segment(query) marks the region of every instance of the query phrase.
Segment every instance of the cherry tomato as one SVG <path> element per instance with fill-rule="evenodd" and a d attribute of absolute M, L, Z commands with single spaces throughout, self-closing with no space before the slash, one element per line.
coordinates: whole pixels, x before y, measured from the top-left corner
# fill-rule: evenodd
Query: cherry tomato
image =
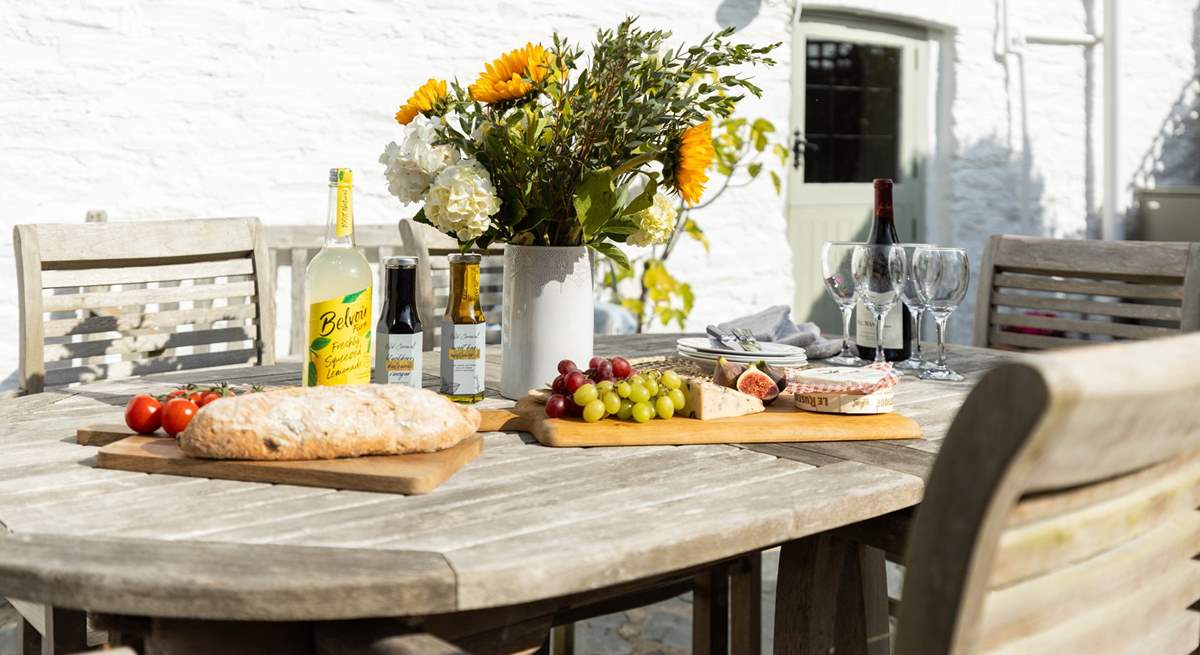
<path fill-rule="evenodd" d="M 163 405 L 162 427 L 171 437 L 175 437 L 186 428 L 199 408 L 195 403 L 185 398 L 174 398 Z"/>
<path fill-rule="evenodd" d="M 201 394 L 199 399 L 194 401 L 198 407 L 203 407 L 210 403 L 223 397 L 222 394 L 216 391 L 208 391 Z"/>
<path fill-rule="evenodd" d="M 187 389 L 179 388 L 171 391 L 166 394 L 165 393 L 165 397 L 172 398 L 183 396 L 188 393 Z"/>
<path fill-rule="evenodd" d="M 205 393 L 200 391 L 196 391 L 188 394 L 186 398 L 198 406 L 202 406 L 201 401 Z"/>
<path fill-rule="evenodd" d="M 133 396 L 127 404 L 124 415 L 127 426 L 139 434 L 151 434 L 161 426 L 162 418 L 161 404 L 155 397 L 145 394 Z"/>

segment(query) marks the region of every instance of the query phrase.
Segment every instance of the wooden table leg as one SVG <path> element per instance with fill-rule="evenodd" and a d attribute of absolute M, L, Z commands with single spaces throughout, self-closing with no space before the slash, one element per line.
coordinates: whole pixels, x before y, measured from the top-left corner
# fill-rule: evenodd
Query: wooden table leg
<path fill-rule="evenodd" d="M 729 630 L 729 579 L 728 564 L 724 563 L 714 566 L 694 576 L 693 603 L 693 637 L 692 652 L 696 655 L 726 655 L 728 648 Z"/>
<path fill-rule="evenodd" d="M 783 545 L 777 587 L 774 647 L 776 655 L 826 655 L 832 651 L 840 655 L 887 655 L 889 650 L 886 581 L 883 551 L 830 535 L 817 535 Z"/>
<path fill-rule="evenodd" d="M 35 626 L 27 620 L 23 615 L 18 618 L 17 633 L 17 655 L 41 655 L 42 649 L 42 636 Z"/>
<path fill-rule="evenodd" d="M 762 583 L 761 570 L 762 562 L 761 553 L 755 552 L 744 556 L 733 563 L 730 570 L 731 583 L 730 618 L 731 643 L 730 650 L 733 655 L 760 655 L 761 647 L 762 614 L 761 613 Z"/>

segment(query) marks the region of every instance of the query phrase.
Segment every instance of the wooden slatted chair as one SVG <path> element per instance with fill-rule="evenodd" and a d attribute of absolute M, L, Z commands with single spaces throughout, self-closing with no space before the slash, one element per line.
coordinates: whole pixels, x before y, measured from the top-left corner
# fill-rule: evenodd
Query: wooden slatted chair
<path fill-rule="evenodd" d="M 1200 598 L 1200 410 L 1194 400 L 1200 394 L 1200 334 L 1044 354 L 1002 366 L 985 375 L 961 408 L 939 453 L 905 549 L 908 568 L 899 610 L 895 653 L 899 655 L 1192 653 L 1200 643 L 1200 613 L 1190 609 Z M 839 626 L 852 635 L 887 631 L 886 610 L 869 601 L 855 605 L 859 614 L 840 617 Z M 836 652 L 888 652 L 887 642 L 845 647 Z M 785 644 L 779 653 L 826 652 L 819 643 L 810 650 Z M 783 612 L 814 612 L 785 606 Z M 882 564 L 870 573 L 878 580 Z"/>
<path fill-rule="evenodd" d="M 1068 240 L 1007 235 L 992 236 L 982 260 L 973 342 L 978 346 L 1028 350 L 1038 350 L 1085 344 L 1095 340 L 1144 339 L 1200 329 L 1200 244 L 1193 243 Z"/>
<path fill-rule="evenodd" d="M 447 256 L 460 251 L 456 241 L 428 226 L 404 218 L 398 223 L 402 240 L 406 245 L 406 254 L 418 256 L 418 311 L 425 331 L 424 350 L 432 350 L 439 342 L 441 317 L 448 303 L 449 285 L 449 265 Z M 503 245 L 496 245 L 482 252 L 481 273 L 481 301 L 489 326 L 498 324 L 501 316 L 503 273 Z"/>
<path fill-rule="evenodd" d="M 306 319 L 304 304 L 304 287 L 305 271 L 309 261 L 323 245 L 326 229 L 325 225 L 269 225 L 265 227 L 267 246 L 274 278 L 279 280 L 281 268 L 285 265 L 290 267 L 290 298 L 288 356 L 298 358 L 304 353 L 304 323 Z M 384 258 L 395 255 L 416 255 L 415 251 L 408 246 L 394 224 L 356 224 L 354 230 L 355 243 L 372 265 L 377 266 Z M 373 304 L 380 307 L 383 300 L 382 284 L 376 282 Z"/>
<path fill-rule="evenodd" d="M 274 364 L 274 310 L 272 282 L 261 225 L 255 217 L 123 223 L 51 224 L 17 225 L 14 234 L 20 307 L 20 380 L 25 393 L 78 382 L 156 372 L 238 364 Z"/>

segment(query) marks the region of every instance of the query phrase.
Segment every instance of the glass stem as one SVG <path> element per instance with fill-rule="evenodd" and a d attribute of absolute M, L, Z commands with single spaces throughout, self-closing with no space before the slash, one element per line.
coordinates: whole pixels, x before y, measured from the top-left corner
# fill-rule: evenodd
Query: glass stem
<path fill-rule="evenodd" d="M 853 305 L 840 307 L 842 318 L 843 331 L 842 348 L 841 357 L 855 357 L 856 353 L 851 353 L 848 337 L 850 328 L 850 323 L 853 309 Z"/>
<path fill-rule="evenodd" d="M 921 347 L 921 337 L 922 319 L 924 311 L 923 309 L 912 310 L 914 327 L 914 359 L 921 362 L 923 359 Z"/>
<path fill-rule="evenodd" d="M 935 320 L 937 333 L 938 353 L 936 364 L 938 368 L 946 369 L 945 340 L 945 326 L 947 317 L 935 315 Z"/>
<path fill-rule="evenodd" d="M 883 342 L 884 338 L 884 322 L 886 315 L 886 313 L 876 315 L 876 340 L 877 344 L 876 346 L 875 363 L 885 363 L 884 346 Z"/>

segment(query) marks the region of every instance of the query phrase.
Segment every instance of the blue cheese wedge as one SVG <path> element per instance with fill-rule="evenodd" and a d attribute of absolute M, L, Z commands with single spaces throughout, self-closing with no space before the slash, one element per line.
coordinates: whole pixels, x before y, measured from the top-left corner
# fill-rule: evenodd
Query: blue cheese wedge
<path fill-rule="evenodd" d="M 705 420 L 742 416 L 764 411 L 764 405 L 760 399 L 706 380 L 685 377 L 683 389 L 686 397 L 686 405 L 682 415 L 694 418 Z"/>

